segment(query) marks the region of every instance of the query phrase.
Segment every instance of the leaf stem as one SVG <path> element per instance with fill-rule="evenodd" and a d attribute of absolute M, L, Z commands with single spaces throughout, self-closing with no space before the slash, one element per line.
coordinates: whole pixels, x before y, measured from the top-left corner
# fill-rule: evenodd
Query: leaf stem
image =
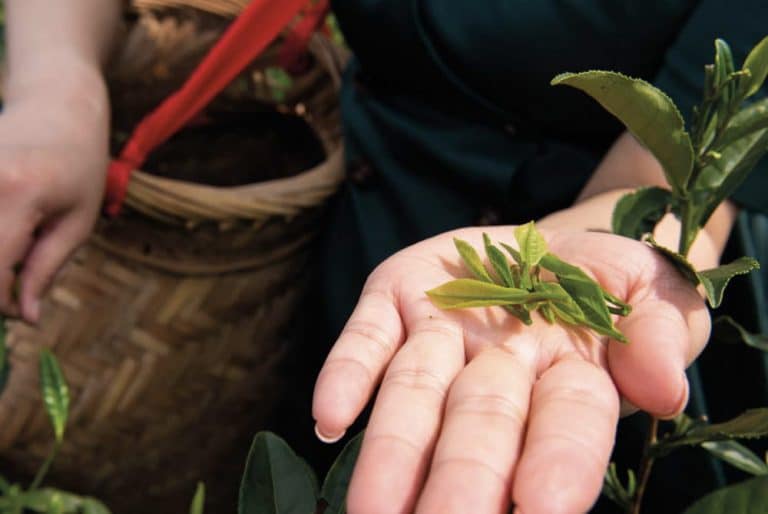
<path fill-rule="evenodd" d="M 642 501 L 655 459 L 651 454 L 651 449 L 657 441 L 657 436 L 659 420 L 655 417 L 651 417 L 647 436 L 644 448 L 640 469 L 638 486 L 631 508 L 627 514 L 640 514 Z"/>
<path fill-rule="evenodd" d="M 37 489 L 42 483 L 50 468 L 57 455 L 61 445 L 60 441 L 56 441 L 51 451 L 42 465 L 39 469 L 32 483 L 29 488 L 29 491 L 33 491 Z"/>

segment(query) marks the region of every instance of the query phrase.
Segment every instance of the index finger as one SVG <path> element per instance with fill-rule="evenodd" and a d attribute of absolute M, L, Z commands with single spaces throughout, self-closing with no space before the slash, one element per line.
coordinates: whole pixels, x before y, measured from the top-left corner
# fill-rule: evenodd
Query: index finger
<path fill-rule="evenodd" d="M 404 329 L 392 290 L 381 283 L 377 283 L 375 276 L 370 285 L 366 286 L 356 307 L 319 373 L 315 388 L 313 403 L 313 416 L 317 424 L 316 429 L 319 437 L 329 443 L 341 438 L 360 413 L 381 379 L 385 368 L 404 339 Z"/>

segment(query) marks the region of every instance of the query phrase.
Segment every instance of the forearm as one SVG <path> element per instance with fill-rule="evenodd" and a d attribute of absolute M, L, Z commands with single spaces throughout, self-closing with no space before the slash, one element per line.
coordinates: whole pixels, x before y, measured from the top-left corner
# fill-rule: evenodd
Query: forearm
<path fill-rule="evenodd" d="M 561 228 L 584 228 L 604 230 L 610 230 L 612 213 L 615 205 L 623 195 L 639 187 L 648 186 L 668 187 L 662 170 L 655 158 L 626 132 L 616 142 L 601 163 L 579 196 L 574 207 L 566 212 L 555 213 L 544 220 L 545 225 L 555 225 Z M 715 212 L 698 238 L 690 254 L 691 261 L 698 267 L 702 268 L 714 266 L 721 255 L 738 212 L 737 207 L 730 202 L 725 202 Z M 659 242 L 676 250 L 680 227 L 679 223 L 671 214 L 662 219 L 654 235 Z"/>
<path fill-rule="evenodd" d="M 75 95 L 85 98 L 89 96 L 103 96 L 105 92 L 101 69 L 108 55 L 118 28 L 121 6 L 120 0 L 69 0 L 65 1 L 35 0 L 5 0 L 6 23 L 7 73 L 3 94 L 7 104 L 43 94 L 70 96 Z"/>

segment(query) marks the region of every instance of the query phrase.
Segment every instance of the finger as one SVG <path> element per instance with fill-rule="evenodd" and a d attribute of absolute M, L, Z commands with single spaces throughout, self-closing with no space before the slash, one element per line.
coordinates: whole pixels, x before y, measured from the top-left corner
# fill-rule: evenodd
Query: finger
<path fill-rule="evenodd" d="M 440 313 L 430 304 L 435 314 L 408 325 L 408 340 L 393 360 L 385 376 L 378 394 L 349 489 L 348 505 L 350 513 L 411 513 L 424 479 L 430 457 L 440 426 L 444 401 L 450 384 L 465 362 L 461 327 Z"/>
<path fill-rule="evenodd" d="M 394 298 L 386 286 L 377 284 L 374 277 L 372 284 L 364 289 L 358 304 L 329 355 L 318 376 L 313 398 L 313 416 L 317 424 L 316 429 L 320 438 L 329 442 L 339 439 L 360 413 L 376 387 L 385 368 L 404 339 L 404 331 Z"/>
<path fill-rule="evenodd" d="M 528 427 L 524 448 L 515 476 L 513 500 L 521 513 L 573 514 L 587 512 L 599 494 L 613 444 L 619 409 L 619 397 L 609 375 L 602 368 L 578 358 L 567 358 L 558 362 L 543 374 L 533 388 Z"/>
<path fill-rule="evenodd" d="M 650 296 L 635 305 L 629 317 L 620 320 L 617 325 L 629 340 L 629 344 L 610 342 L 608 350 L 608 361 L 612 376 L 622 395 L 634 405 L 658 417 L 667 418 L 673 417 L 684 409 L 688 400 L 688 382 L 685 375 L 685 368 L 702 349 L 708 337 L 709 327 L 709 314 L 699 298 L 665 298 Z"/>
<path fill-rule="evenodd" d="M 459 375 L 452 386 L 446 405 L 445 419 L 435 451 L 428 479 L 418 505 L 417 513 L 506 513 L 509 506 L 511 476 L 521 448 L 531 389 L 535 376 L 534 359 L 506 351 L 495 349 L 482 352 Z"/>
<path fill-rule="evenodd" d="M 24 268 L 20 277 L 21 288 L 19 301 L 22 315 L 28 322 L 38 322 L 40 315 L 40 302 L 42 296 L 49 286 L 54 276 L 76 248 L 87 236 L 89 231 L 87 226 L 78 219 L 70 216 L 62 219 L 45 228 L 38 238 L 33 242 L 30 251 L 25 260 Z"/>
<path fill-rule="evenodd" d="M 16 286 L 17 272 L 16 268 L 23 259 L 27 252 L 34 227 L 20 222 L 14 217 L 3 218 L 8 221 L 0 233 L 0 312 L 10 316 L 18 316 L 19 312 L 15 290 Z"/>

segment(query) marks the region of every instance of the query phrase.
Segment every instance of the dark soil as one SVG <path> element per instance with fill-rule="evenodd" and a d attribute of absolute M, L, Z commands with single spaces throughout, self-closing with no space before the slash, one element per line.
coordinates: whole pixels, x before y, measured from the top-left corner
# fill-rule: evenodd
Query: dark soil
<path fill-rule="evenodd" d="M 282 114 L 275 111 L 231 112 L 210 115 L 179 132 L 150 155 L 142 170 L 159 176 L 220 187 L 227 187 L 255 183 L 295 175 L 321 163 L 325 157 L 324 148 L 311 127 L 301 117 Z M 113 151 L 116 156 L 119 152 L 120 142 L 115 141 Z"/>

